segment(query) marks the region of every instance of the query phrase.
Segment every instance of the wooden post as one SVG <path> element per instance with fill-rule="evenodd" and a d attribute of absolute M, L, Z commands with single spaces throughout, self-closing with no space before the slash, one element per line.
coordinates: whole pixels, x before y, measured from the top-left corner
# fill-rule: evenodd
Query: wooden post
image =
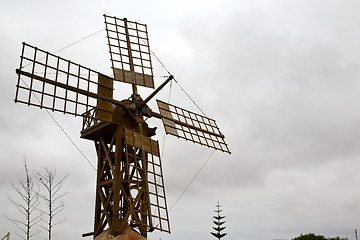
<path fill-rule="evenodd" d="M 132 53 L 130 39 L 128 29 L 128 25 L 127 20 L 128 19 L 124 18 L 124 23 L 126 35 L 127 43 L 128 52 L 129 60 L 130 70 L 133 76 L 133 80 L 132 85 L 133 93 L 134 95 L 138 93 L 137 90 L 136 75 L 134 67 Z"/>
<path fill-rule="evenodd" d="M 357 229 L 355 229 L 355 234 L 356 240 L 358 240 L 357 231 Z"/>

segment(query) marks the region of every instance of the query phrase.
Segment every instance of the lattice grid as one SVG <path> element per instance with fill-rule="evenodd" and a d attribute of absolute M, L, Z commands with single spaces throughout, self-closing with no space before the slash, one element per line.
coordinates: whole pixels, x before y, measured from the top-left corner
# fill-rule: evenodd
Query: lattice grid
<path fill-rule="evenodd" d="M 127 171 L 132 172 L 132 179 L 128 179 L 131 186 L 132 191 L 130 194 L 133 202 L 139 201 L 143 204 L 148 204 L 147 211 L 149 212 L 142 212 L 141 207 L 133 210 L 138 214 L 146 214 L 148 217 L 148 223 L 147 227 L 150 229 L 156 229 L 167 232 L 170 232 L 170 227 L 169 223 L 163 175 L 159 150 L 158 142 L 139 134 L 132 130 L 125 128 L 125 137 L 127 162 L 127 166 L 123 167 L 130 169 Z M 148 195 L 148 199 L 138 199 L 141 191 L 145 191 Z M 135 224 L 143 226 L 144 222 L 139 222 L 133 217 L 130 221 Z M 147 181 L 147 186 L 142 185 Z"/>
<path fill-rule="evenodd" d="M 70 114 L 77 116 L 97 106 L 98 77 L 99 73 L 75 63 L 25 43 L 23 43 L 23 48 L 21 57 L 17 87 L 16 92 L 15 101 L 29 105 Z"/>
<path fill-rule="evenodd" d="M 203 145 L 218 150 L 225 152 L 230 153 L 230 152 L 222 134 L 216 124 L 215 120 L 209 118 L 192 112 L 176 106 L 157 100 L 157 104 L 161 115 L 166 133 Z"/>
<path fill-rule="evenodd" d="M 153 73 L 147 29 L 147 25 L 130 21 L 126 19 L 121 19 L 114 17 L 104 15 L 110 55 L 114 77 L 118 81 L 134 84 L 147 87 L 154 88 Z"/>

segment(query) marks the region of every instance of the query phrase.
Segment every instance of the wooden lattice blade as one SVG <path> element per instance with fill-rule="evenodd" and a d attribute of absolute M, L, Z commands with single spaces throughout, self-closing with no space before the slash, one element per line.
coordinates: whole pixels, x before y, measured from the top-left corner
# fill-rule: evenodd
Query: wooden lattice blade
<path fill-rule="evenodd" d="M 170 232 L 170 228 L 163 176 L 162 167 L 158 142 L 150 138 L 138 133 L 133 130 L 125 128 L 126 162 L 125 167 L 131 167 L 133 172 L 132 183 L 131 181 L 133 192 L 131 198 L 130 206 L 137 206 L 142 204 L 146 204 L 146 207 L 137 209 L 130 207 L 133 216 L 130 220 L 131 223 L 138 225 L 144 225 L 146 222 L 146 228 L 150 230 L 156 229 L 161 231 Z M 139 221 L 142 215 L 147 215 L 147 221 Z M 147 187 L 140 187 L 143 186 L 142 182 L 147 182 Z M 146 191 L 141 194 L 140 189 L 146 189 Z M 140 162 L 147 162 L 144 166 Z M 134 217 L 138 213 L 140 216 Z M 145 170 L 145 174 L 141 173 Z M 147 197 L 143 197 L 145 193 Z"/>
<path fill-rule="evenodd" d="M 112 104 L 120 104 L 119 102 L 112 99 L 112 83 L 113 79 L 88 68 L 82 66 L 25 43 L 23 43 L 23 47 L 20 64 L 20 68 L 16 70 L 18 78 L 15 101 L 29 105 L 47 109 L 77 116 L 97 107 L 100 113 L 99 116 L 104 120 L 110 120 L 110 116 L 112 112 Z"/>
<path fill-rule="evenodd" d="M 128 83 L 147 87 L 154 88 L 153 72 L 151 59 L 151 55 L 148 38 L 147 27 L 145 24 L 129 21 L 126 18 L 122 19 L 104 15 L 109 49 L 113 72 L 115 80 Z"/>
<path fill-rule="evenodd" d="M 164 126 L 166 133 L 187 140 L 218 150 L 225 152 L 230 154 L 231 153 L 224 139 L 224 135 L 220 131 L 216 124 L 215 120 L 209 118 L 192 112 L 170 104 L 157 100 L 157 103 Z"/>

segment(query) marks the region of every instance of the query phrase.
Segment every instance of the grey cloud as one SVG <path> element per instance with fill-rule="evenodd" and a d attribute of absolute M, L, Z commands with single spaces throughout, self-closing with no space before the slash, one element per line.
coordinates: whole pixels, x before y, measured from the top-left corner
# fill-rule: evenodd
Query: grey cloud
<path fill-rule="evenodd" d="M 229 237 L 253 239 L 292 238 L 301 233 L 314 232 L 352 238 L 353 230 L 358 224 L 359 195 L 356 190 L 360 180 L 357 176 L 360 132 L 358 125 L 360 114 L 357 105 L 359 101 L 359 52 L 358 41 L 359 3 L 355 1 L 277 1 L 214 1 L 200 12 L 190 6 L 177 12 L 176 4 L 167 3 L 168 11 L 152 16 L 147 12 L 142 15 L 151 30 L 151 41 L 159 40 L 151 46 L 161 46 L 157 51 L 180 83 L 196 101 L 208 116 L 216 119 L 232 151 L 230 156 L 216 152 L 170 213 L 173 235 L 151 234 L 150 239 L 195 239 L 205 239 L 210 237 L 212 210 L 217 200 L 221 201 L 227 216 Z M 5 55 L 1 81 L 2 104 L 9 111 L 1 113 L 1 135 L 3 157 L 21 163 L 25 151 L 36 167 L 41 167 L 50 160 L 64 172 L 69 169 L 70 175 L 67 187 L 71 193 L 68 197 L 68 221 L 62 236 L 74 239 L 92 228 L 95 175 L 92 169 L 45 114 L 40 117 L 33 107 L 25 110 L 12 102 L 16 76 L 13 69 L 18 65 L 19 43 L 28 39 L 46 50 L 58 49 L 70 41 L 67 32 L 82 32 L 74 21 L 89 22 L 89 32 L 99 30 L 91 28 L 96 19 L 102 23 L 101 13 L 94 9 L 95 4 L 90 1 L 87 13 L 77 12 L 78 17 L 70 16 L 73 23 L 66 21 L 60 13 L 54 13 L 54 24 L 58 25 L 53 31 L 40 21 L 43 17 L 48 19 L 48 14 L 34 17 L 37 28 L 14 31 L 22 22 L 29 27 L 31 20 L 30 14 L 23 9 L 24 19 L 15 21 L 11 27 L 2 25 L 8 48 L 2 48 Z M 212 151 L 169 136 L 165 140 L 163 162 L 169 207 L 173 204 Z M 104 38 L 101 34 L 78 48 L 68 49 L 60 55 L 95 69 L 109 72 L 108 59 Z M 92 143 L 78 138 L 82 120 L 54 114 L 92 161 L 97 161 Z M 171 103 L 199 112 L 174 83 Z M 13 164 L 0 180 L 3 193 L 8 190 L 5 181 L 12 175 L 21 174 Z M 117 16 L 130 14 L 129 18 L 139 16 L 128 7 L 125 13 L 119 5 L 112 3 L 119 8 Z M 153 123 L 159 127 L 157 138 L 162 146 L 163 140 L 161 123 Z M 8 205 L 3 195 L 0 199 L 1 206 Z M 10 226 L 0 226 L 0 231 L 7 232 Z M 167 34 L 181 38 L 181 40 L 166 38 Z M 169 96 L 165 92 L 158 96 L 166 100 Z M 47 150 L 41 153 L 39 149 L 45 146 Z M 11 3 L 7 9 L 15 10 Z M 34 125 L 27 129 L 28 122 Z M 75 3 L 74 9 L 81 10 Z M 5 169 L 7 162 L 0 165 Z M 155 12 L 159 9 L 148 8 Z"/>

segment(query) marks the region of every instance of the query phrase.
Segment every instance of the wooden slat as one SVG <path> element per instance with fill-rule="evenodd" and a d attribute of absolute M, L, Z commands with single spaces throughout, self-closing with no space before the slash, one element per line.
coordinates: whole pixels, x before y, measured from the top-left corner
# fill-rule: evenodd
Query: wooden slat
<path fill-rule="evenodd" d="M 129 21 L 126 19 L 121 19 L 104 15 L 110 56 L 114 76 L 115 80 L 131 84 L 133 85 L 133 92 L 137 92 L 136 85 L 152 88 L 154 88 L 153 69 L 152 71 L 151 55 L 146 25 Z M 138 56 L 133 56 L 136 52 Z M 137 26 L 140 26 L 144 29 L 141 29 Z M 126 46 L 122 46 L 124 42 Z M 128 31 L 133 31 L 133 34 Z M 135 59 L 138 63 L 134 62 Z"/>
<path fill-rule="evenodd" d="M 112 104 L 123 106 L 123 103 L 112 98 L 113 85 L 112 83 L 114 79 L 101 74 L 98 72 L 85 67 L 25 43 L 23 43 L 20 67 L 17 71 L 19 77 L 16 91 L 15 102 L 24 103 L 28 105 L 34 106 L 77 116 L 82 114 L 90 109 L 97 107 L 99 111 L 96 117 L 100 117 L 104 121 L 111 121 Z"/>
<path fill-rule="evenodd" d="M 176 106 L 157 100 L 157 102 L 160 113 L 159 115 L 153 113 L 153 116 L 160 117 L 162 118 L 165 130 L 166 133 L 187 140 L 218 150 L 229 153 L 231 153 L 228 148 L 223 135 L 216 124 L 215 120 L 209 118 L 192 112 Z"/>

